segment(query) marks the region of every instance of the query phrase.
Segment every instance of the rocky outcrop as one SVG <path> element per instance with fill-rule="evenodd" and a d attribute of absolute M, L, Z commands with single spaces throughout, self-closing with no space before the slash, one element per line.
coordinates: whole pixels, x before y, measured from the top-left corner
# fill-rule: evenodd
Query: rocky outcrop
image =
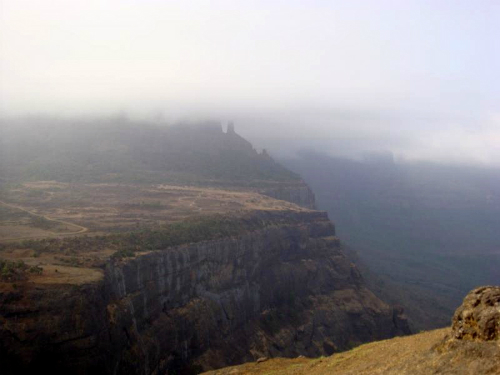
<path fill-rule="evenodd" d="M 472 290 L 465 298 L 462 305 L 456 311 L 452 320 L 452 327 L 454 338 L 462 340 L 476 340 L 485 341 L 500 340 L 500 287 L 496 286 L 484 286 Z"/>
<path fill-rule="evenodd" d="M 229 367 L 208 372 L 207 375 L 266 374 L 284 375 L 288 374 L 303 375 L 346 374 L 369 375 L 375 374 L 394 375 L 417 375 L 440 374 L 466 375 L 475 374 L 500 374 L 499 316 L 500 308 L 500 287 L 485 286 L 474 289 L 466 297 L 462 305 L 457 309 L 452 321 L 452 327 L 422 332 L 418 334 L 367 344 L 350 351 L 335 354 L 329 357 L 308 359 L 302 356 L 290 359 L 279 358 Z"/>
<path fill-rule="evenodd" d="M 48 370 L 52 373 L 137 374 L 176 373 L 193 373 L 265 357 L 330 354 L 363 342 L 409 333 L 404 316 L 375 297 L 365 286 L 360 274 L 342 253 L 332 225 L 324 212 L 268 212 L 256 214 L 247 220 L 267 221 L 264 228 L 232 237 L 156 250 L 131 259 L 109 261 L 103 271 L 103 280 L 79 286 L 34 285 L 28 284 L 0 292 L 0 358 L 3 374 Z"/>

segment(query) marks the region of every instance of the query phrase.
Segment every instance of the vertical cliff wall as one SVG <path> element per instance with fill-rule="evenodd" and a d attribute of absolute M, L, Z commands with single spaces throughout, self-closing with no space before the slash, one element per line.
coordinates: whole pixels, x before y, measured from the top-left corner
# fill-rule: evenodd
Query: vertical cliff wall
<path fill-rule="evenodd" d="M 131 259 L 107 262 L 101 281 L 79 286 L 27 285 L 17 290 L 5 290 L 0 293 L 0 358 L 4 373 L 25 373 L 32 370 L 72 373 L 142 374 L 196 372 L 257 359 L 261 356 L 317 356 L 348 348 L 362 342 L 408 333 L 406 321 L 399 312 L 386 305 L 367 290 L 357 270 L 343 255 L 332 224 L 323 212 L 275 212 L 255 215 L 247 220 L 265 220 L 267 225 L 261 229 L 236 236 L 153 251 Z"/>
<path fill-rule="evenodd" d="M 259 191 L 262 194 L 277 199 L 291 202 L 296 204 L 300 206 L 312 209 L 316 209 L 315 196 L 311 189 L 305 182 L 300 181 L 295 183 L 291 182 L 286 184 L 277 185 L 273 187 L 266 188 Z"/>

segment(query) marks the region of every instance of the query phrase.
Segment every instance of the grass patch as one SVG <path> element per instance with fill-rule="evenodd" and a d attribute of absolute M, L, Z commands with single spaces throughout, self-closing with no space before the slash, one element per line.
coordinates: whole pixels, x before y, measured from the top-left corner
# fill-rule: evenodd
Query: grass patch
<path fill-rule="evenodd" d="M 123 233 L 113 234 L 102 236 L 82 236 L 63 238 L 49 238 L 37 240 L 27 240 L 14 244 L 4 244 L 2 248 L 21 248 L 33 250 L 35 258 L 44 253 L 59 253 L 71 256 L 76 256 L 83 251 L 87 252 L 92 251 L 98 252 L 107 249 L 115 250 L 114 259 L 120 259 L 132 257 L 137 253 L 148 251 L 164 250 L 168 248 L 185 244 L 207 241 L 236 236 L 270 226 L 291 223 L 298 220 L 292 216 L 268 214 L 264 212 L 240 216 L 222 215 L 215 215 L 188 219 L 184 221 L 167 225 L 159 229 L 145 229 Z"/>
<path fill-rule="evenodd" d="M 49 230 L 54 228 L 60 225 L 59 223 L 45 218 L 40 216 L 31 216 L 30 221 L 30 225 L 34 227 L 46 230 Z"/>
<path fill-rule="evenodd" d="M 25 262 L 21 260 L 17 261 L 4 260 L 0 260 L 0 279 L 3 281 L 17 281 L 26 279 L 26 273 L 37 274 L 41 274 L 43 270 L 41 267 L 35 266 L 28 266 Z"/>

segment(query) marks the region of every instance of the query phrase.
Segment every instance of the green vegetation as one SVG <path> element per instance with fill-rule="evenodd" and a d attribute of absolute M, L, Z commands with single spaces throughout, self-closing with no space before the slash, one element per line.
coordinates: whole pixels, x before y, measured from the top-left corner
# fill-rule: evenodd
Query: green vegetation
<path fill-rule="evenodd" d="M 42 229 L 47 230 L 53 229 L 59 225 L 59 223 L 51 220 L 49 220 L 41 216 L 31 216 L 30 220 L 30 224 L 34 227 Z"/>
<path fill-rule="evenodd" d="M 16 281 L 25 279 L 26 277 L 25 273 L 40 274 L 42 273 L 42 268 L 35 266 L 28 266 L 23 260 L 17 261 L 4 260 L 0 259 L 0 279 L 3 281 Z"/>
<path fill-rule="evenodd" d="M 149 202 L 141 201 L 141 202 L 139 206 L 141 207 L 139 208 L 151 210 L 163 209 L 162 203 L 159 201 Z"/>
<path fill-rule="evenodd" d="M 280 224 L 293 218 L 286 218 L 278 219 L 271 216 L 267 217 L 263 214 L 254 216 L 250 215 L 234 216 L 216 215 L 189 219 L 168 225 L 160 229 L 145 229 L 131 232 L 101 236 L 82 236 L 63 238 L 50 238 L 38 240 L 26 240 L 16 244 L 3 244 L 2 249 L 15 248 L 33 249 L 33 256 L 38 256 L 42 253 L 58 253 L 71 256 L 75 256 L 82 251 L 99 251 L 107 248 L 115 250 L 113 259 L 120 259 L 132 257 L 139 252 L 159 250 L 188 243 L 193 243 L 238 235 L 271 225 Z"/>
<path fill-rule="evenodd" d="M 133 249 L 129 248 L 124 248 L 126 249 L 121 249 L 116 251 L 112 256 L 113 259 L 121 259 L 125 258 L 134 257 L 135 256 L 135 252 Z"/>

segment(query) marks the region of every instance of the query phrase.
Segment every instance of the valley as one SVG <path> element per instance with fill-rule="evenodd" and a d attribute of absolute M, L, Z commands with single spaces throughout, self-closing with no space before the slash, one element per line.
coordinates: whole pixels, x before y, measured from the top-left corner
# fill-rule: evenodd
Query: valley
<path fill-rule="evenodd" d="M 316 194 L 318 207 L 327 211 L 336 224 L 339 235 L 344 241 L 345 253 L 357 264 L 374 292 L 383 299 L 403 306 L 415 331 L 444 327 L 449 324 L 449 317 L 467 292 L 476 286 L 500 283 L 500 236 L 497 230 L 500 226 L 500 172 L 496 169 L 462 166 L 449 166 L 429 163 L 399 164 L 391 160 L 370 160 L 358 161 L 332 157 L 325 154 L 303 153 L 298 159 L 283 161 L 287 167 L 304 177 Z"/>

